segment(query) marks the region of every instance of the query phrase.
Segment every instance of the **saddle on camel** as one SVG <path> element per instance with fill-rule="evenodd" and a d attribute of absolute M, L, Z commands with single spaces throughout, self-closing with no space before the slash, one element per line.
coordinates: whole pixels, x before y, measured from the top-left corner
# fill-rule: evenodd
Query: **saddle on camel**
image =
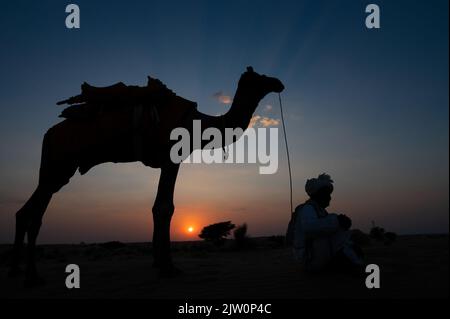
<path fill-rule="evenodd" d="M 88 170 L 102 161 L 103 157 L 116 158 L 115 162 L 141 161 L 146 165 L 153 167 L 159 167 L 159 158 L 153 152 L 152 156 L 146 156 L 146 150 L 159 149 L 163 145 L 168 145 L 171 131 L 178 126 L 191 111 L 197 108 L 197 103 L 188 100 L 178 96 L 164 85 L 160 80 L 148 77 L 148 82 L 146 86 L 130 86 L 120 82 L 108 87 L 94 87 L 85 82 L 81 86 L 81 94 L 77 95 L 65 100 L 57 102 L 57 105 L 69 104 L 58 117 L 66 118 L 65 129 L 69 131 L 72 125 L 74 134 L 64 134 L 65 139 L 70 138 L 72 143 L 65 143 L 69 147 L 68 152 L 76 152 L 80 173 L 85 174 Z M 55 139 L 62 134 L 54 134 Z M 84 158 L 83 153 L 90 154 Z M 130 154 L 134 154 L 134 158 L 130 158 Z"/>

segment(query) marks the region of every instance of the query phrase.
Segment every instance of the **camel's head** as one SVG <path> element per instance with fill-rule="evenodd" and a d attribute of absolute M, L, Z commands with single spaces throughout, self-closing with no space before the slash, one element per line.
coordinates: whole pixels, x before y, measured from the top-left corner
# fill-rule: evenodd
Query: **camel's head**
<path fill-rule="evenodd" d="M 246 89 L 244 90 L 249 90 L 261 96 L 261 98 L 268 94 L 273 92 L 278 93 L 282 92 L 284 90 L 284 86 L 281 81 L 273 77 L 269 77 L 265 75 L 261 75 L 255 72 L 251 66 L 247 67 L 247 71 L 243 73 L 239 81 L 239 88 Z"/>

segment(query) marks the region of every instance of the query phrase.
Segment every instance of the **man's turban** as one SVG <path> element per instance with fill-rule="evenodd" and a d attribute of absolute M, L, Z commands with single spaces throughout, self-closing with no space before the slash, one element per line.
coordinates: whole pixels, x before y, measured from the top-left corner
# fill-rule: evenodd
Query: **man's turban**
<path fill-rule="evenodd" d="M 333 190 L 333 181 L 329 175 L 324 173 L 320 175 L 316 178 L 308 179 L 305 185 L 305 190 L 306 192 L 310 197 L 317 193 L 320 189 L 325 188 L 329 188 L 330 190 L 330 194 Z"/>

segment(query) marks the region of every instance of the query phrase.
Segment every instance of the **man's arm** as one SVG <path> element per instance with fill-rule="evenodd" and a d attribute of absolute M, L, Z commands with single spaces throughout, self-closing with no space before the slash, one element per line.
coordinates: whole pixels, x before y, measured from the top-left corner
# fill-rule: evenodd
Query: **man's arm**
<path fill-rule="evenodd" d="M 298 217 L 300 218 L 301 226 L 304 232 L 306 238 L 315 238 L 329 235 L 334 233 L 338 231 L 340 226 L 337 214 L 330 214 L 324 217 L 320 218 L 318 217 L 316 212 L 312 205 L 305 205 L 302 210 Z"/>

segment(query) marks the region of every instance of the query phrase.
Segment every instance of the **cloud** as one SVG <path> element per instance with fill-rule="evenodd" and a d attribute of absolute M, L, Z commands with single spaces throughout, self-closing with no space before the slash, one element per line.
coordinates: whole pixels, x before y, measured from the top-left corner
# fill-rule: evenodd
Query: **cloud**
<path fill-rule="evenodd" d="M 227 104 L 231 104 L 233 100 L 232 99 L 230 96 L 226 95 L 221 91 L 214 93 L 213 96 L 213 97 L 219 101 L 220 103 Z"/>
<path fill-rule="evenodd" d="M 259 121 L 261 117 L 262 116 L 257 115 L 253 115 L 251 119 L 249 125 L 250 128 L 255 127 Z"/>
<path fill-rule="evenodd" d="M 264 118 L 260 119 L 260 123 L 261 123 L 263 127 L 276 126 L 278 126 L 280 122 L 280 120 L 266 117 L 262 117 Z"/>
<path fill-rule="evenodd" d="M 280 121 L 281 120 L 268 117 L 258 115 L 254 115 L 251 119 L 249 125 L 249 127 L 263 127 L 278 126 L 280 123 Z"/>

